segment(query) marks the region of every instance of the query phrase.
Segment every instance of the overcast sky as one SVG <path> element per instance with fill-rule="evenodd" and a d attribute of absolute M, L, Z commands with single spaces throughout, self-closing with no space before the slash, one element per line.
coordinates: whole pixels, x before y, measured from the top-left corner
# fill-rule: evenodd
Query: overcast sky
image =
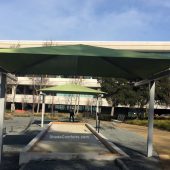
<path fill-rule="evenodd" d="M 0 40 L 69 40 L 110 41 L 124 41 L 122 40 L 131 41 L 165 41 L 170 40 L 170 0 L 0 0 Z"/>

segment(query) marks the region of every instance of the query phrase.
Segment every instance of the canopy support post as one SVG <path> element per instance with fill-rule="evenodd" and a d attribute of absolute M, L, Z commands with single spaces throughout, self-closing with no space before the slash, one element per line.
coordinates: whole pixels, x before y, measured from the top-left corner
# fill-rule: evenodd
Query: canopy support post
<path fill-rule="evenodd" d="M 149 103 L 148 121 L 148 129 L 147 144 L 147 157 L 151 157 L 153 154 L 153 131 L 154 115 L 154 106 L 155 90 L 155 81 L 151 81 L 149 84 L 149 94 L 150 98 Z"/>
<path fill-rule="evenodd" d="M 98 108 L 99 104 L 98 96 L 97 95 L 96 108 L 96 131 L 97 131 L 99 127 L 98 126 L 98 119 L 99 107 Z"/>
<path fill-rule="evenodd" d="M 44 121 L 45 107 L 45 94 L 41 92 L 40 94 L 42 97 L 42 109 L 41 122 L 41 127 L 44 127 Z"/>
<path fill-rule="evenodd" d="M 1 72 L 0 73 L 0 165 L 2 160 L 3 144 L 3 128 L 4 120 L 5 104 L 5 99 L 6 83 L 6 74 L 5 74 Z"/>

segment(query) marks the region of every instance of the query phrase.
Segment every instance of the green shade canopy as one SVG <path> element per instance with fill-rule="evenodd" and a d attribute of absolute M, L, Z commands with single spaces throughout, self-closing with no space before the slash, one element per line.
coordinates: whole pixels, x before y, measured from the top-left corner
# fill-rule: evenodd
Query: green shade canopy
<path fill-rule="evenodd" d="M 66 84 L 64 85 L 60 85 L 47 88 L 40 89 L 40 91 L 47 92 L 49 93 L 50 92 L 62 93 L 71 94 L 88 94 L 95 95 L 102 94 L 106 93 L 98 90 L 96 90 L 89 88 L 79 85 L 75 84 Z"/>
<path fill-rule="evenodd" d="M 170 53 L 160 53 L 152 52 L 137 52 L 104 48 L 85 45 L 68 45 L 66 46 L 57 46 L 39 47 L 29 48 L 7 49 L 0 49 L 0 66 L 2 69 L 15 74 L 34 74 L 41 75 L 39 74 L 60 75 L 75 75 L 90 76 L 113 77 L 120 77 L 130 79 L 144 79 L 149 77 L 156 73 L 160 72 L 170 67 Z"/>

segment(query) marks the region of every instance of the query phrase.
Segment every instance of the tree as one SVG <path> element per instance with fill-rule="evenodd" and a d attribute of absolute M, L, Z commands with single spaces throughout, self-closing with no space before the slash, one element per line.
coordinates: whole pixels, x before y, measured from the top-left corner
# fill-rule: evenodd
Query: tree
<path fill-rule="evenodd" d="M 136 105 L 141 108 L 142 108 L 148 103 L 149 99 L 149 85 L 148 84 L 141 86 L 137 87 L 133 87 L 133 88 L 135 91 L 136 95 L 135 99 L 136 101 Z"/>
<path fill-rule="evenodd" d="M 47 86 L 45 85 L 48 85 L 48 82 L 49 80 L 47 76 L 46 76 L 41 75 L 40 77 L 35 77 L 34 75 L 31 77 L 30 78 L 32 81 L 33 95 L 32 94 L 33 100 L 32 112 L 34 113 L 34 112 L 36 101 L 37 95 L 38 97 L 39 99 L 40 92 L 39 90 Z M 37 103 L 37 114 L 39 111 L 39 106 L 40 102 L 38 98 Z"/>
<path fill-rule="evenodd" d="M 160 80 L 156 82 L 156 94 L 155 98 L 158 104 L 168 106 L 170 105 L 170 76 L 169 78 L 165 78 Z"/>
<path fill-rule="evenodd" d="M 115 115 L 114 114 L 114 109 L 117 105 L 121 104 L 123 105 L 128 103 L 129 97 L 126 96 L 131 95 L 133 96 L 133 93 L 127 93 L 130 91 L 130 87 L 128 81 L 124 79 L 107 78 L 100 78 L 99 81 L 101 85 L 101 90 L 105 92 L 106 92 L 105 96 L 107 100 L 112 106 L 111 116 Z M 130 103 L 132 104 L 133 102 L 131 99 Z"/>
<path fill-rule="evenodd" d="M 134 84 L 131 82 L 125 79 L 119 78 L 100 78 L 98 81 L 100 82 L 102 91 L 106 92 L 105 96 L 107 100 L 112 106 L 111 116 L 115 115 L 114 114 L 114 108 L 120 104 L 122 105 L 126 105 L 133 106 L 137 104 L 138 106 L 142 108 L 147 102 L 148 100 L 148 95 L 147 86 L 138 87 L 134 87 Z"/>

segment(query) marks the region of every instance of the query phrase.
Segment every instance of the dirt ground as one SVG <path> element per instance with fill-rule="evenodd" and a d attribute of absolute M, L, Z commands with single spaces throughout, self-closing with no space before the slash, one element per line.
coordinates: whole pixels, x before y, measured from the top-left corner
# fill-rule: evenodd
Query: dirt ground
<path fill-rule="evenodd" d="M 158 153 L 163 167 L 165 170 L 170 170 L 170 132 L 157 129 L 154 129 L 154 136 L 153 141 L 154 139 L 154 145 L 155 149 Z M 138 133 L 140 135 L 145 136 L 143 137 L 147 138 L 147 127 L 135 125 L 131 125 L 123 123 L 121 123 L 116 125 L 120 128 L 124 128 L 124 129 L 132 131 Z"/>

